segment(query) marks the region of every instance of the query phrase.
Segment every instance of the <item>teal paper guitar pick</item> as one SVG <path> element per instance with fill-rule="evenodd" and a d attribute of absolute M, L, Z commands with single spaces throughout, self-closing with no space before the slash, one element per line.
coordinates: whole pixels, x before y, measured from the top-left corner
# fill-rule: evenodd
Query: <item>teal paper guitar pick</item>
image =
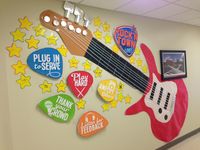
<path fill-rule="evenodd" d="M 60 94 L 48 98 L 41 101 L 39 104 L 40 109 L 42 109 L 44 113 L 48 115 L 51 118 L 56 121 L 61 122 L 66 122 L 70 121 L 73 117 L 75 113 L 75 105 L 74 100 L 68 95 L 64 94 Z"/>

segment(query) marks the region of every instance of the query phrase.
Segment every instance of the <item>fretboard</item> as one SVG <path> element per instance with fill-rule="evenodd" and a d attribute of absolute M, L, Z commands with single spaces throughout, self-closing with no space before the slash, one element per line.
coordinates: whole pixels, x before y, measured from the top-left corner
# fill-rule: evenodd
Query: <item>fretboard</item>
<path fill-rule="evenodd" d="M 146 88 L 147 87 L 149 78 L 145 75 L 139 70 L 132 65 L 124 59 L 111 50 L 100 42 L 94 38 L 93 38 L 89 46 L 85 55 L 85 57 L 94 63 L 110 73 L 123 81 L 130 86 L 133 87 L 137 88 L 139 90 L 144 93 Z"/>

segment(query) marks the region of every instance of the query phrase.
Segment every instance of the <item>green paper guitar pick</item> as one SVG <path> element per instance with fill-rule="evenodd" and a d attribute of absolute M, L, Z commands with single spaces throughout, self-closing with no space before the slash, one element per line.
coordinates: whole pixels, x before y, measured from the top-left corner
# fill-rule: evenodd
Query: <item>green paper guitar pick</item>
<path fill-rule="evenodd" d="M 58 94 L 60 95 L 56 95 L 43 100 L 39 103 L 39 106 L 44 112 L 46 114 L 51 118 L 56 121 L 61 122 L 66 122 L 70 121 L 73 117 L 75 112 L 75 105 L 74 101 L 69 95 L 63 94 Z"/>

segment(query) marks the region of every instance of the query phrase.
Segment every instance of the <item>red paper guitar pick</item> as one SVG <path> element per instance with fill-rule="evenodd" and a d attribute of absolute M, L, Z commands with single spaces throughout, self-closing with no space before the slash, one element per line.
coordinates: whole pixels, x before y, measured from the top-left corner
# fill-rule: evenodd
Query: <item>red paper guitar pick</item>
<path fill-rule="evenodd" d="M 67 78 L 67 81 L 68 85 L 71 89 L 71 90 L 76 97 L 80 99 L 84 97 L 88 91 L 91 86 L 93 82 L 93 78 L 91 74 L 87 72 L 83 71 L 74 71 L 76 72 L 72 72 Z"/>

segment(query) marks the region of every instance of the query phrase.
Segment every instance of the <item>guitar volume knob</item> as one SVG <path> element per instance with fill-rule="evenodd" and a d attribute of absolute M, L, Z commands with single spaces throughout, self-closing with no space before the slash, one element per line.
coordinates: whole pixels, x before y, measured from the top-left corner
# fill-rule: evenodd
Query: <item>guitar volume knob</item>
<path fill-rule="evenodd" d="M 85 37 L 87 35 L 87 31 L 85 30 L 84 29 L 82 33 Z"/>
<path fill-rule="evenodd" d="M 74 31 L 75 30 L 73 25 L 70 24 L 69 26 L 69 30 Z"/>
<path fill-rule="evenodd" d="M 76 32 L 79 33 L 81 33 L 81 29 L 80 28 L 76 28 Z"/>
<path fill-rule="evenodd" d="M 68 26 L 67 25 L 66 21 L 62 20 L 61 22 L 61 26 L 64 27 Z"/>
<path fill-rule="evenodd" d="M 53 20 L 53 25 L 58 26 L 60 25 L 58 24 L 60 24 L 58 20 Z"/>
<path fill-rule="evenodd" d="M 50 22 L 50 17 L 48 16 L 44 16 L 43 20 L 47 23 Z"/>

